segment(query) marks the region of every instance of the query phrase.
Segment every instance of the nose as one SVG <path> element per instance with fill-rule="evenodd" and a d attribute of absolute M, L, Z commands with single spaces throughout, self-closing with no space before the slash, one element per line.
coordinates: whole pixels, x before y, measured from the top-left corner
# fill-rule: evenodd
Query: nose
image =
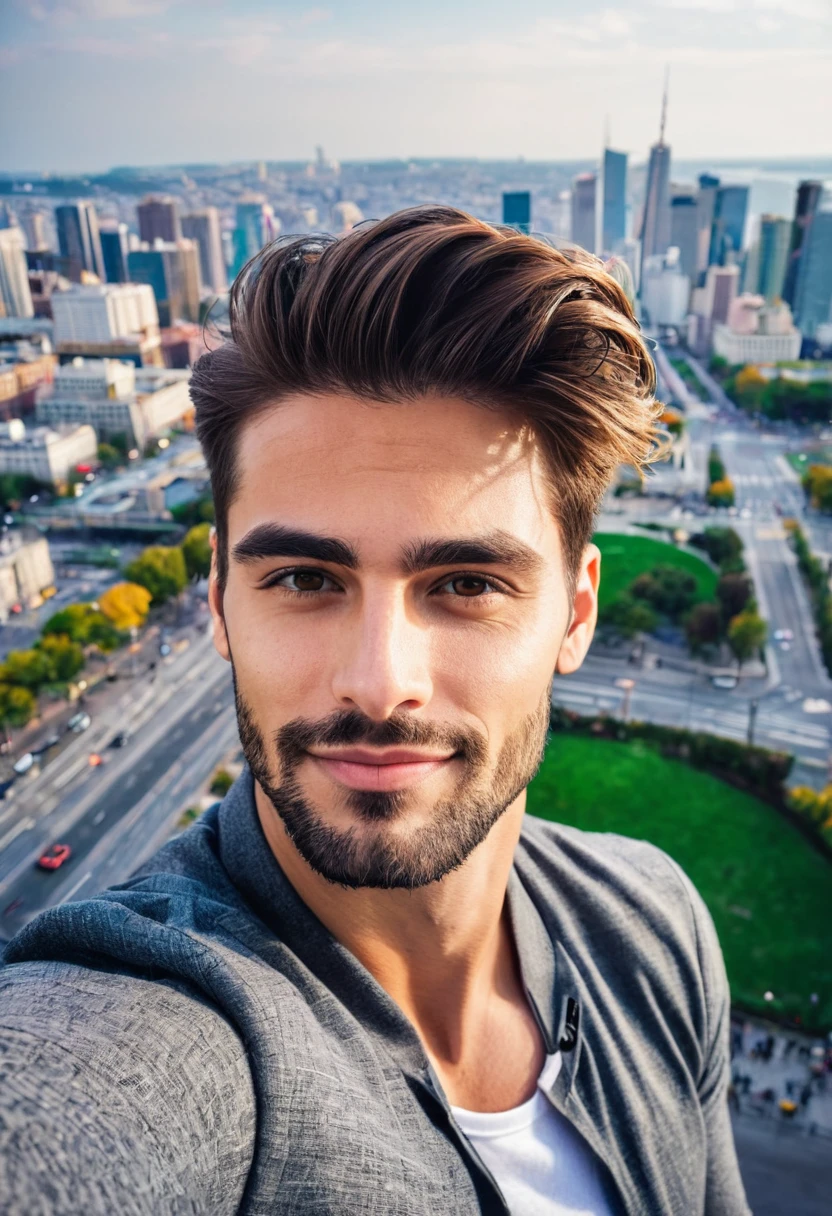
<path fill-rule="evenodd" d="M 404 595 L 393 591 L 368 590 L 354 616 L 345 624 L 332 689 L 339 706 L 358 709 L 375 721 L 384 721 L 397 710 L 413 711 L 423 707 L 431 700 L 432 688 L 429 660 L 429 641 L 427 628 L 408 614 Z"/>

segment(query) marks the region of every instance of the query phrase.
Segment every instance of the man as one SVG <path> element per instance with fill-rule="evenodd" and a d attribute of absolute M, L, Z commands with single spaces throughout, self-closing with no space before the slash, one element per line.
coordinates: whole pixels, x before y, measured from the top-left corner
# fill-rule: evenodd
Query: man
<path fill-rule="evenodd" d="M 709 915 L 688 881 L 667 857 L 645 843 L 524 820 L 525 792 L 545 748 L 552 676 L 579 668 L 595 629 L 600 553 L 589 541 L 600 497 L 619 463 L 645 464 L 655 452 L 654 370 L 622 288 L 593 260 L 434 206 L 404 212 L 335 240 L 308 238 L 264 250 L 233 289 L 231 340 L 199 361 L 191 381 L 199 434 L 211 474 L 217 520 L 210 591 L 216 647 L 232 666 L 246 770 L 223 802 L 118 889 L 43 913 L 8 948 L 1 1006 L 7 1057 L 2 1083 L 5 1185 L 13 1212 L 437 1214 L 746 1213 L 727 1113 L 729 1000 L 722 960 Z"/>

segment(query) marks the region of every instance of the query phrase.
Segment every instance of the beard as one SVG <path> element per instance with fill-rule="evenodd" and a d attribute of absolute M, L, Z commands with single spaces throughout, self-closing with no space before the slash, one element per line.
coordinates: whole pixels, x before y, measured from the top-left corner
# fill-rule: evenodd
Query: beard
<path fill-rule="evenodd" d="M 278 763 L 272 763 L 263 734 L 233 674 L 239 735 L 249 769 L 282 821 L 289 838 L 308 865 L 329 882 L 350 888 L 415 889 L 439 880 L 462 865 L 533 778 L 542 760 L 549 723 L 550 688 L 539 705 L 504 742 L 490 772 L 488 745 L 481 731 L 424 722 L 404 712 L 377 723 L 357 710 L 337 711 L 317 723 L 298 718 L 277 729 L 273 738 Z M 454 761 L 462 764 L 462 773 L 451 796 L 434 802 L 428 821 L 409 831 L 395 829 L 419 794 L 412 791 L 345 791 L 338 796 L 359 821 L 345 830 L 327 822 L 326 809 L 314 805 L 304 794 L 297 773 L 310 747 L 359 745 L 382 747 L 399 746 L 431 747 L 453 753 Z"/>

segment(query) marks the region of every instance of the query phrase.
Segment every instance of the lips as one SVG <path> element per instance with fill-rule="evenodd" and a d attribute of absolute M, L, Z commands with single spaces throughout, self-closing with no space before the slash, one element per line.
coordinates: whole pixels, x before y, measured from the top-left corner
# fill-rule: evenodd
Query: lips
<path fill-rule="evenodd" d="M 393 748 L 383 750 L 364 748 L 350 748 L 324 754 L 308 753 L 315 763 L 337 782 L 353 790 L 390 791 L 405 789 L 418 784 L 450 763 L 455 758 L 453 754 L 431 754 L 417 749 Z"/>

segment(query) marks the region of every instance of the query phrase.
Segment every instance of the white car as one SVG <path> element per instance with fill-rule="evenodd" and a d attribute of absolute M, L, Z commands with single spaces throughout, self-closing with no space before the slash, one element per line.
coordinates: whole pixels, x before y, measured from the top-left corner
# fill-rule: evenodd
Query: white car
<path fill-rule="evenodd" d="M 21 756 L 13 766 L 13 769 L 16 774 L 21 775 L 29 771 L 32 767 L 34 763 L 34 756 L 30 751 Z"/>
<path fill-rule="evenodd" d="M 738 681 L 736 676 L 728 674 L 722 675 L 715 675 L 711 677 L 712 685 L 717 688 L 729 690 L 736 688 Z"/>
<path fill-rule="evenodd" d="M 773 637 L 775 641 L 783 641 L 790 642 L 793 638 L 793 632 L 789 629 L 778 629 L 774 631 Z"/>

